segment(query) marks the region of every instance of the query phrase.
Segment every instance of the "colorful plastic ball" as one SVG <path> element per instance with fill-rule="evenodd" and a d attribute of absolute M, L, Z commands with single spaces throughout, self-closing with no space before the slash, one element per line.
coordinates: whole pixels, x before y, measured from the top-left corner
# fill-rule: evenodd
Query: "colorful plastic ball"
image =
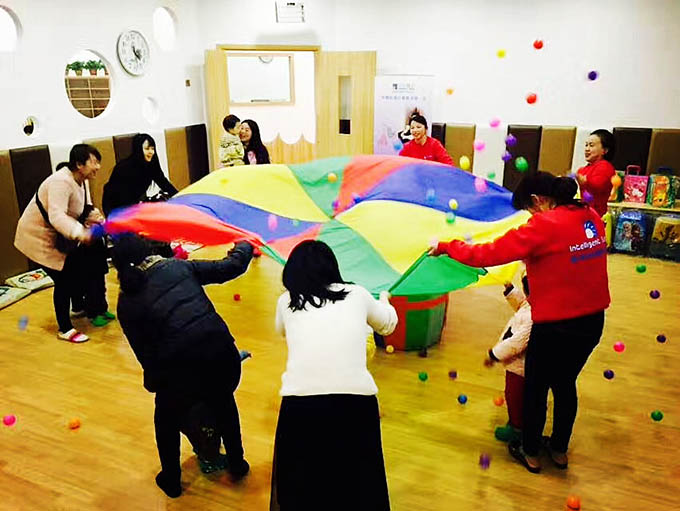
<path fill-rule="evenodd" d="M 180 245 L 178 245 L 173 248 L 173 253 L 174 257 L 178 259 L 187 260 L 189 256 L 189 253 Z"/>
<path fill-rule="evenodd" d="M 464 404 L 468 401 L 468 397 L 464 394 L 460 394 L 457 399 L 457 400 L 460 404 Z"/>
<path fill-rule="evenodd" d="M 449 200 L 448 204 L 450 209 L 453 210 L 457 210 L 458 208 L 458 204 L 457 200 L 452 198 L 452 199 Z"/>
<path fill-rule="evenodd" d="M 273 231 L 277 229 L 278 225 L 278 220 L 276 216 L 277 215 L 270 214 L 268 217 L 268 226 L 269 230 Z"/>
<path fill-rule="evenodd" d="M 526 102 L 529 104 L 535 104 L 537 101 L 537 95 L 534 93 L 529 93 L 526 97 Z"/>
<path fill-rule="evenodd" d="M 418 356 L 422 358 L 427 358 L 428 356 L 428 351 L 426 347 L 424 347 L 419 350 Z"/>
<path fill-rule="evenodd" d="M 332 204 L 331 204 L 334 211 L 338 209 L 339 205 L 339 201 L 337 199 L 333 201 Z"/>
<path fill-rule="evenodd" d="M 593 81 L 597 79 L 599 75 L 597 71 L 593 70 L 588 73 L 588 79 L 591 81 Z"/>
<path fill-rule="evenodd" d="M 459 167 L 463 170 L 469 170 L 471 163 L 469 157 L 465 156 L 461 156 L 459 159 Z"/>
<path fill-rule="evenodd" d="M 456 220 L 456 215 L 452 212 L 450 211 L 445 214 L 446 222 L 450 224 L 453 224 Z"/>
<path fill-rule="evenodd" d="M 506 50 L 504 49 L 499 49 L 496 54 L 498 58 L 504 58 L 506 55 Z"/>
<path fill-rule="evenodd" d="M 509 161 L 513 158 L 512 154 L 508 151 L 505 151 L 502 156 L 501 158 L 504 162 L 508 162 Z"/>
<path fill-rule="evenodd" d="M 542 40 L 535 40 L 533 43 L 533 47 L 537 50 L 539 50 L 543 48 L 544 44 Z"/>
<path fill-rule="evenodd" d="M 434 189 L 431 188 L 426 191 L 426 201 L 430 203 L 434 202 L 436 199 L 436 193 Z"/>
<path fill-rule="evenodd" d="M 362 198 L 359 194 L 355 193 L 352 193 L 352 200 L 354 203 L 358 203 L 361 202 Z"/>
<path fill-rule="evenodd" d="M 456 370 L 450 370 L 448 373 L 449 378 L 452 379 L 456 379 L 458 375 Z"/>
<path fill-rule="evenodd" d="M 529 166 L 527 161 L 524 157 L 520 156 L 515 159 L 515 168 L 520 172 L 525 172 L 528 170 Z"/>
<path fill-rule="evenodd" d="M 483 140 L 477 139 L 478 140 L 474 140 L 473 145 L 475 151 L 483 151 L 485 148 L 485 143 Z"/>
<path fill-rule="evenodd" d="M 26 330 L 26 329 L 28 325 L 28 317 L 26 316 L 21 316 L 20 320 L 19 318 L 18 326 L 19 330 L 23 331 Z"/>
<path fill-rule="evenodd" d="M 636 266 L 636 271 L 639 273 L 645 273 L 647 269 L 646 265 L 642 264 L 640 264 Z"/>
<path fill-rule="evenodd" d="M 491 459 L 489 455 L 484 453 L 480 455 L 479 460 L 479 466 L 484 470 L 488 469 L 489 468 Z"/>
<path fill-rule="evenodd" d="M 401 151 L 402 147 L 403 149 L 403 144 L 399 141 L 398 141 L 393 144 L 394 151 Z"/>
<path fill-rule="evenodd" d="M 332 172 L 330 172 L 327 177 L 327 178 L 330 183 L 334 183 L 336 182 L 338 178 L 336 174 Z"/>
<path fill-rule="evenodd" d="M 517 139 L 514 135 L 510 134 L 508 135 L 507 135 L 505 139 L 505 143 L 508 147 L 512 147 L 516 145 L 517 143 Z"/>
<path fill-rule="evenodd" d="M 658 334 L 656 338 L 657 342 L 661 343 L 665 343 L 667 339 L 665 335 L 663 334 Z"/>
<path fill-rule="evenodd" d="M 656 299 L 660 298 L 661 294 L 660 291 L 656 290 L 652 290 L 649 294 L 650 298 L 655 299 Z"/>
<path fill-rule="evenodd" d="M 567 498 L 566 502 L 567 508 L 570 510 L 577 511 L 581 509 L 581 502 L 579 497 L 577 496 L 571 495 Z"/>
<path fill-rule="evenodd" d="M 583 197 L 584 202 L 588 203 L 588 204 L 592 203 L 594 199 L 593 195 L 589 192 L 584 190 Z"/>
<path fill-rule="evenodd" d="M 491 119 L 489 123 L 490 127 L 495 128 L 499 127 L 501 122 L 501 121 L 499 118 L 495 117 Z"/>
<path fill-rule="evenodd" d="M 446 94 L 448 95 L 452 95 L 454 93 L 454 89 L 452 88 L 447 88 L 446 90 Z"/>
<path fill-rule="evenodd" d="M 624 351 L 625 349 L 625 344 L 622 342 L 616 342 L 613 347 L 616 352 L 620 353 Z"/>
<path fill-rule="evenodd" d="M 425 372 L 419 372 L 418 377 L 420 381 L 425 382 L 428 378 L 428 374 Z"/>
<path fill-rule="evenodd" d="M 656 410 L 651 413 L 651 418 L 655 421 L 657 422 L 662 420 L 664 416 L 662 412 L 658 410 Z"/>
<path fill-rule="evenodd" d="M 621 177 L 617 174 L 611 178 L 611 182 L 613 187 L 616 188 L 620 187 L 622 183 L 622 181 Z"/>
<path fill-rule="evenodd" d="M 387 345 L 385 349 L 386 353 L 390 354 L 394 353 L 395 349 L 394 346 L 390 345 Z"/>
<path fill-rule="evenodd" d="M 609 380 L 613 379 L 614 377 L 614 372 L 611 370 L 605 370 L 603 373 L 604 377 Z"/>
<path fill-rule="evenodd" d="M 10 415 L 5 415 L 3 418 L 3 424 L 8 427 L 14 426 L 17 420 L 16 416 L 12 414 L 8 414 Z"/>
<path fill-rule="evenodd" d="M 487 174 L 487 178 L 490 180 L 491 180 L 495 179 L 496 175 L 495 172 L 490 172 Z"/>
<path fill-rule="evenodd" d="M 81 424 L 81 423 L 80 419 L 76 418 L 71 418 L 68 424 L 69 429 L 74 430 L 80 428 Z"/>
<path fill-rule="evenodd" d="M 300 223 L 299 220 L 295 219 L 292 220 L 292 225 L 296 227 L 299 226 Z"/>
<path fill-rule="evenodd" d="M 233 300 L 236 301 L 240 301 L 241 299 L 241 295 L 237 293 L 233 295 Z"/>
<path fill-rule="evenodd" d="M 485 193 L 488 189 L 488 185 L 485 179 L 478 177 L 474 179 L 474 187 L 478 194 L 479 193 Z"/>
<path fill-rule="evenodd" d="M 497 406 L 503 406 L 504 402 L 505 402 L 503 396 L 496 396 L 493 400 L 494 404 Z"/>

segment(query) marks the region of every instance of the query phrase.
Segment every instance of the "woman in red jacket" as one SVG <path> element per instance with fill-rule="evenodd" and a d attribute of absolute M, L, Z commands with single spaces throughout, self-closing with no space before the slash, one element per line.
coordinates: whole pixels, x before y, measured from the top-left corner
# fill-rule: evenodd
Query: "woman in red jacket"
<path fill-rule="evenodd" d="M 522 441 L 509 444 L 509 450 L 530 472 L 538 473 L 541 468 L 538 457 L 541 446 L 545 447 L 558 468 L 567 468 L 567 450 L 577 410 L 576 379 L 601 337 L 604 323 L 604 311 L 610 303 L 608 284 L 604 225 L 599 215 L 589 206 L 574 199 L 577 187 L 574 180 L 541 172 L 524 177 L 512 196 L 515 209 L 527 209 L 532 215 L 528 222 L 516 229 L 512 229 L 492 243 L 471 245 L 458 240 L 439 244 L 430 250 L 434 255 L 445 254 L 458 261 L 474 267 L 493 266 L 524 259 L 529 283 L 533 325 L 526 355 L 523 428 Z M 554 403 L 553 431 L 551 438 L 541 437 L 546 419 L 548 389 L 553 391 Z"/>
<path fill-rule="evenodd" d="M 411 116 L 410 125 L 410 133 L 414 138 L 404 146 L 398 155 L 443 163 L 449 165 L 454 165 L 453 161 L 440 142 L 436 139 L 427 136 L 427 121 L 421 114 L 415 114 Z"/>
<path fill-rule="evenodd" d="M 600 129 L 591 133 L 586 142 L 585 149 L 585 157 L 588 164 L 577 171 L 577 178 L 581 192 L 581 196 L 585 198 L 587 192 L 592 198 L 591 205 L 602 217 L 607 211 L 607 204 L 613 184 L 611 180 L 615 175 L 615 170 L 612 164 L 615 148 L 615 138 L 608 130 Z"/>

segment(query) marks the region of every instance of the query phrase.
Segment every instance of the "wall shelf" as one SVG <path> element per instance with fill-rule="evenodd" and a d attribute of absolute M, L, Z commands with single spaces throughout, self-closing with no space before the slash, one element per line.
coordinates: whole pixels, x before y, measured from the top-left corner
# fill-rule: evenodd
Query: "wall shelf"
<path fill-rule="evenodd" d="M 107 107 L 110 100 L 110 81 L 109 76 L 87 76 L 65 76 L 65 83 L 67 94 L 71 103 L 76 110 L 86 117 L 93 118 L 101 114 Z"/>

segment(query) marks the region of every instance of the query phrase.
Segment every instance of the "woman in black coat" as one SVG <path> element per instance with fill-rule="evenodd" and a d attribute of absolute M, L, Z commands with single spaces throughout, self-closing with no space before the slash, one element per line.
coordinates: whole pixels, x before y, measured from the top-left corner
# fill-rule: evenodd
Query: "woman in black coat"
<path fill-rule="evenodd" d="M 255 120 L 247 119 L 241 122 L 239 134 L 240 139 L 244 147 L 244 155 L 243 160 L 246 165 L 268 164 L 271 163 L 268 151 L 262 141 L 259 127 Z"/>
<path fill-rule="evenodd" d="M 176 194 L 177 190 L 165 176 L 160 166 L 154 139 L 149 134 L 137 134 L 133 138 L 131 155 L 116 164 L 108 181 L 103 190 L 103 212 L 107 216 L 115 209 L 136 204 L 146 198 L 146 192 L 152 181 L 156 183 L 164 193 L 170 196 Z"/>
<path fill-rule="evenodd" d="M 235 480 L 243 477 L 250 469 L 243 456 L 238 409 L 233 394 L 239 383 L 241 371 L 241 359 L 227 325 L 217 312 L 202 287 L 207 284 L 222 283 L 237 277 L 245 272 L 252 257 L 253 246 L 245 242 L 238 242 L 225 258 L 219 261 L 191 261 L 152 255 L 152 249 L 147 241 L 134 235 L 122 235 L 114 242 L 113 261 L 118 271 L 121 291 L 118 302 L 118 317 L 124 333 L 144 371 L 144 388 L 156 394 L 155 425 L 156 439 L 162 469 L 155 479 L 158 485 L 170 498 L 181 495 L 180 473 L 180 433 L 188 411 L 195 403 L 205 403 L 214 414 L 226 453 L 227 469 Z"/>

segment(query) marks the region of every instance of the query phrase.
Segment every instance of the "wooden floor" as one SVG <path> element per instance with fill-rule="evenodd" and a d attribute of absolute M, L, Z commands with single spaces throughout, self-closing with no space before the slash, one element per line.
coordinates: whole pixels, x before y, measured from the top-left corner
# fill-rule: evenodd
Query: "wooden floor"
<path fill-rule="evenodd" d="M 384 450 L 392 505 L 398 511 L 427 510 L 563 510 L 568 494 L 580 495 L 583 510 L 680 510 L 680 264 L 610 255 L 611 304 L 603 338 L 580 378 L 580 408 L 570 452 L 570 468 L 564 473 L 548 465 L 540 475 L 531 475 L 508 456 L 505 445 L 493 439 L 493 428 L 506 422 L 506 410 L 491 401 L 504 389 L 502 368 L 483 368 L 484 353 L 496 339 L 511 312 L 502 298 L 500 286 L 461 290 L 453 294 L 443 341 L 425 360 L 414 353 L 389 355 L 379 351 L 369 365 L 380 390 Z M 14 427 L 0 426 L 0 510 L 268 510 L 273 441 L 279 403 L 278 390 L 286 356 L 285 342 L 273 332 L 274 303 L 280 292 L 280 266 L 263 257 L 238 281 L 209 288 L 209 294 L 235 334 L 239 347 L 252 351 L 237 394 L 245 448 L 253 472 L 240 484 L 233 484 L 223 476 L 202 476 L 185 440 L 182 447 L 184 495 L 177 500 L 167 499 L 156 487 L 153 479 L 159 468 L 152 427 L 153 397 L 143 389 L 139 367 L 116 322 L 99 329 L 77 322 L 93 339 L 82 346 L 56 340 L 50 290 L 41 291 L 0 312 L 0 415 L 15 414 L 19 420 Z M 108 296 L 115 311 L 117 284 L 114 271 L 109 275 Z M 491 467 L 484 472 L 477 463 L 481 452 L 491 455 Z M 657 408 L 666 414 L 661 422 L 652 422 L 649 413 Z M 68 429 L 68 420 L 78 417 L 83 425 L 77 430 Z M 661 299 L 652 301 L 647 295 L 652 288 L 661 290 Z M 612 348 L 615 341 L 625 342 L 626 350 L 617 354 Z M 29 318 L 28 328 L 21 332 L 17 325 L 23 315 Z M 641 262 L 647 263 L 647 273 L 637 274 L 634 267 Z M 610 381 L 602 377 L 604 369 L 612 369 L 616 376 Z M 463 407 L 455 399 L 462 392 L 470 397 Z M 427 370 L 430 379 L 421 384 L 416 374 Z M 669 340 L 663 345 L 654 339 L 663 331 Z M 447 372 L 456 368 L 459 378 L 450 381 Z M 234 292 L 243 296 L 238 303 L 232 299 Z"/>

